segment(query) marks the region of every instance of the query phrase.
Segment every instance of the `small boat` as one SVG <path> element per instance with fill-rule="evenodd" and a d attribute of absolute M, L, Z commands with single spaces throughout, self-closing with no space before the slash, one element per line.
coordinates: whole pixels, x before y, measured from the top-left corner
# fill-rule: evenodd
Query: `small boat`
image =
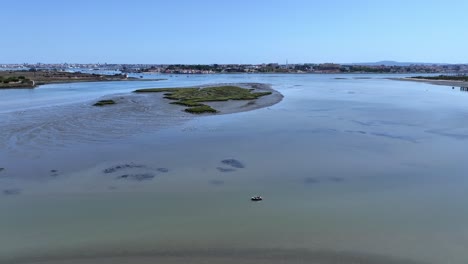
<path fill-rule="evenodd" d="M 260 196 L 253 196 L 252 198 L 251 196 L 251 201 L 261 201 L 264 199 Z"/>

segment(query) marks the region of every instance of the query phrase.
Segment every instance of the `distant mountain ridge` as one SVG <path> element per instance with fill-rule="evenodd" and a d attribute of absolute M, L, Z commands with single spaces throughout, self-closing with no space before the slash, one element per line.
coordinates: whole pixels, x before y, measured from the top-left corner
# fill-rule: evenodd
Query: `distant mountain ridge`
<path fill-rule="evenodd" d="M 369 62 L 365 63 L 350 63 L 350 65 L 354 65 L 373 66 L 378 66 L 382 65 L 387 66 L 401 66 L 420 65 L 451 65 L 448 63 L 431 63 L 411 62 L 404 62 L 390 61 L 386 60 L 388 61 Z"/>

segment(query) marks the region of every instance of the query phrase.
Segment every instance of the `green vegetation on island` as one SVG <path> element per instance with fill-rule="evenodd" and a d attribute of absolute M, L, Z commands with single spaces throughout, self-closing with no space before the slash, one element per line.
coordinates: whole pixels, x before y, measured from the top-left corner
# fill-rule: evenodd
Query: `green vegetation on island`
<path fill-rule="evenodd" d="M 32 87 L 34 86 L 34 82 L 22 75 L 18 76 L 0 76 L 0 88 L 4 88 L 23 87 Z"/>
<path fill-rule="evenodd" d="M 218 111 L 201 102 L 238 100 L 254 100 L 266 95 L 270 95 L 272 92 L 253 92 L 252 89 L 247 89 L 235 86 L 215 86 L 217 87 L 195 88 L 156 88 L 135 90 L 136 93 L 151 93 L 164 92 L 164 98 L 177 101 L 170 103 L 190 107 L 185 109 L 186 112 L 197 114 L 204 113 L 215 113 Z"/>
<path fill-rule="evenodd" d="M 103 106 L 116 104 L 117 103 L 113 100 L 101 100 L 97 102 L 93 105 L 96 106 Z"/>
<path fill-rule="evenodd" d="M 178 101 L 174 102 L 171 102 L 171 104 L 174 104 L 186 106 L 190 107 L 203 106 L 204 104 L 196 102 L 190 101 Z"/>
<path fill-rule="evenodd" d="M 468 82 L 468 76 L 464 75 L 439 75 L 437 76 L 418 76 L 412 77 L 410 78 L 417 79 L 436 80 L 456 81 L 459 81 Z"/>

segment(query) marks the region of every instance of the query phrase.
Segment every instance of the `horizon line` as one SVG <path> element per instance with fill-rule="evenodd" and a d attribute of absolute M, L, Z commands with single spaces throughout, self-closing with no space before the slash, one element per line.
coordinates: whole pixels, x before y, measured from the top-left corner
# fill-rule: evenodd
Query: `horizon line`
<path fill-rule="evenodd" d="M 375 64 L 382 63 L 381 66 L 387 63 L 404 64 L 423 65 L 421 64 L 434 65 L 468 65 L 468 62 L 466 63 L 432 62 L 420 62 L 404 61 L 382 60 L 383 61 L 367 62 L 345 62 L 347 63 L 330 61 L 324 62 L 289 62 L 285 63 L 275 62 L 248 63 L 142 63 L 140 62 L 136 63 L 132 63 L 124 62 L 126 63 L 116 62 L 23 62 L 19 63 L 4 62 L 0 62 L 0 65 L 11 65 L 32 64 L 30 65 L 39 64 L 98 64 L 103 65 L 101 64 L 139 65 L 216 65 L 214 64 L 223 65 L 250 65 L 273 64 L 285 65 L 292 64 L 328 64 L 326 63 L 344 65 L 369 64 Z"/>

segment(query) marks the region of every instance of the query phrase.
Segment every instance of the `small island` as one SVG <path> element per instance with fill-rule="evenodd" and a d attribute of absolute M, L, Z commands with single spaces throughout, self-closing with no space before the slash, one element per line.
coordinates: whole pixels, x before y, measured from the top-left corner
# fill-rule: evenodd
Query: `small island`
<path fill-rule="evenodd" d="M 255 88 L 248 89 L 235 86 L 228 85 L 224 86 L 215 86 L 200 88 L 201 87 L 189 88 L 163 88 L 141 89 L 133 91 L 136 93 L 164 93 L 164 98 L 175 101 L 170 103 L 189 107 L 184 110 L 191 114 L 214 113 L 219 112 L 211 106 L 206 104 L 208 102 L 219 102 L 233 100 L 254 100 L 267 95 L 272 95 L 271 91 L 254 92 Z"/>

